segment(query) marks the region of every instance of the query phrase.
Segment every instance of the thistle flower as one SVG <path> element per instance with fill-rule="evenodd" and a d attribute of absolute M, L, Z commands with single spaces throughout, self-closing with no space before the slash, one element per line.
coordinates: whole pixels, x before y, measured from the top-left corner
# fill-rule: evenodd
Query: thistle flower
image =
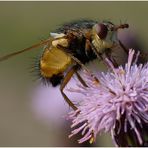
<path fill-rule="evenodd" d="M 136 62 L 138 58 L 138 54 L 134 61 L 134 54 L 135 54 L 134 50 L 129 50 L 128 62 L 125 67 L 121 66 L 116 69 L 111 62 L 106 59 L 111 68 L 112 72 L 102 73 L 98 76 L 99 82 L 98 84 L 94 82 L 90 75 L 87 72 L 85 75 L 85 80 L 89 87 L 84 87 L 78 84 L 77 88 L 70 88 L 70 92 L 76 92 L 82 94 L 81 101 L 79 101 L 77 106 L 78 110 L 69 112 L 69 117 L 73 120 L 71 128 L 75 128 L 69 137 L 71 137 L 77 133 L 81 132 L 83 137 L 77 142 L 82 143 L 85 141 L 89 140 L 90 142 L 94 142 L 96 138 L 97 134 L 101 134 L 103 132 L 107 132 L 111 133 L 113 139 L 116 145 L 121 146 L 144 146 L 148 144 L 148 139 L 146 139 L 148 135 L 148 102 L 148 63 L 144 65 L 141 64 L 136 66 Z"/>

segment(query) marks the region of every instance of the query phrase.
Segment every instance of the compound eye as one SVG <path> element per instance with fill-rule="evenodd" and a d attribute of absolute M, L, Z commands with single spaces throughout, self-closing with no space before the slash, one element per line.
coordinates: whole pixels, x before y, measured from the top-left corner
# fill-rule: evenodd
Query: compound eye
<path fill-rule="evenodd" d="M 108 31 L 108 30 L 107 26 L 102 23 L 99 23 L 98 25 L 97 23 L 95 27 L 97 35 L 101 38 L 99 39 L 103 39 L 106 38 Z"/>

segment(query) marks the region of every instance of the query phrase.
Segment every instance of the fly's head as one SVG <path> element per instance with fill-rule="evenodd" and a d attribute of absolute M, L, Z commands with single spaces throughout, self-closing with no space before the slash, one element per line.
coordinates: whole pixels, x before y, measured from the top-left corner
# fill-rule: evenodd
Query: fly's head
<path fill-rule="evenodd" d="M 103 49 L 111 48 L 113 47 L 116 42 L 117 44 L 118 39 L 117 38 L 117 31 L 120 29 L 128 28 L 130 26 L 127 24 L 114 25 L 112 22 L 105 21 L 107 22 L 98 23 L 93 26 L 92 31 L 92 43 L 98 52 L 99 53 L 101 53 L 105 50 Z"/>

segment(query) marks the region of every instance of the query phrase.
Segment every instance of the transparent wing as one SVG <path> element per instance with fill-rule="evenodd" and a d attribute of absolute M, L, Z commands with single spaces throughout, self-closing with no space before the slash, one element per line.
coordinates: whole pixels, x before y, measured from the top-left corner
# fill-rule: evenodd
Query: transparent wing
<path fill-rule="evenodd" d="M 35 48 L 46 44 L 51 42 L 51 38 L 48 39 L 43 41 L 42 41 L 39 43 L 35 44 L 30 47 L 24 49 L 11 53 L 4 56 L 0 57 L 0 62 L 1 62 L 8 59 L 12 57 L 20 54 L 27 51 L 31 50 Z"/>

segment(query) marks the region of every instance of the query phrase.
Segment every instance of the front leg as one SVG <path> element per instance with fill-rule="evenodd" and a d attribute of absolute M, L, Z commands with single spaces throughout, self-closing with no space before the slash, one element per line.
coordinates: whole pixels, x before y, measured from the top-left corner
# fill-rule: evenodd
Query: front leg
<path fill-rule="evenodd" d="M 128 55 L 129 50 L 128 50 L 120 40 L 118 40 L 120 46 L 127 55 Z"/>
<path fill-rule="evenodd" d="M 111 61 L 115 68 L 116 67 L 117 68 L 119 66 L 115 59 L 113 58 L 112 53 L 112 49 L 105 49 L 105 56 Z"/>
<path fill-rule="evenodd" d="M 91 48 L 99 59 L 101 59 L 104 63 L 104 64 L 108 66 L 108 64 L 103 56 L 104 53 L 106 57 L 112 62 L 115 67 L 118 67 L 118 65 L 114 58 L 111 56 L 111 49 L 110 48 L 104 49 L 105 50 L 101 53 L 99 53 L 91 42 L 90 43 Z M 114 46 L 115 46 L 115 45 L 114 44 Z"/>

